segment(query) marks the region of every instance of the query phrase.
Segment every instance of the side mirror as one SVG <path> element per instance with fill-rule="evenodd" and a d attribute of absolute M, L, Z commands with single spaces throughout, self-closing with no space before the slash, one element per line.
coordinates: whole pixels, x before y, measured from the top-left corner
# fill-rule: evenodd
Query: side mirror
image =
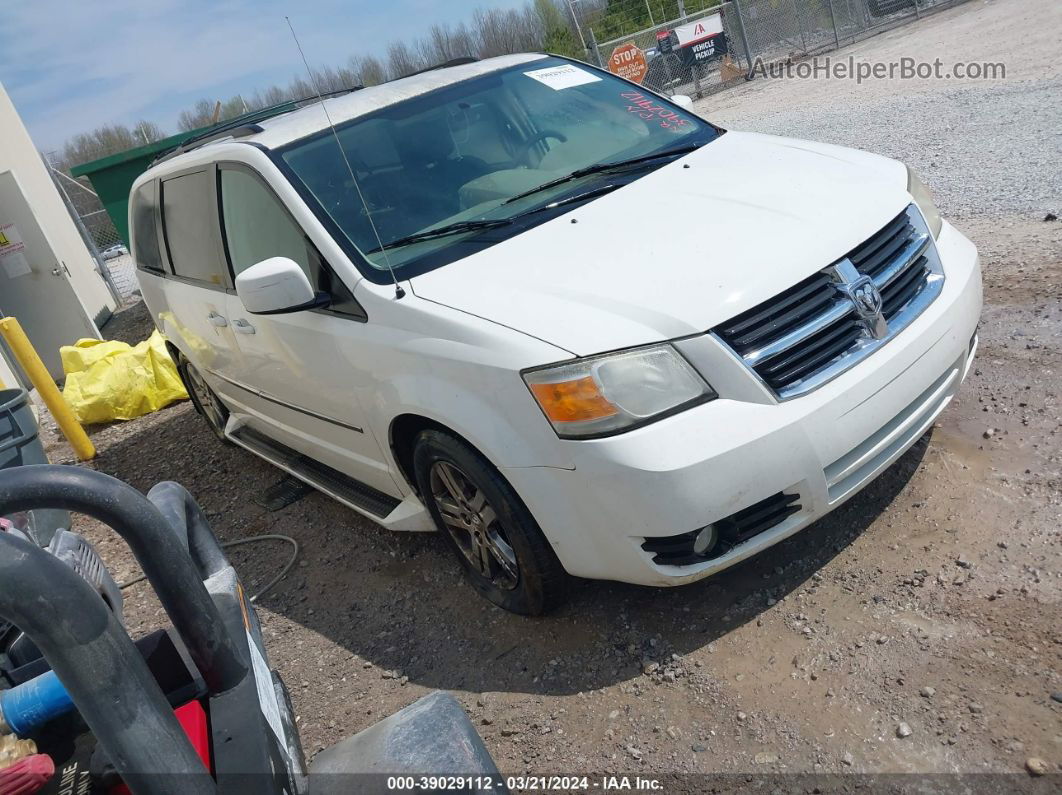
<path fill-rule="evenodd" d="M 292 259 L 285 257 L 273 257 L 257 263 L 238 274 L 235 280 L 236 292 L 248 312 L 254 314 L 280 314 L 316 308 L 327 305 L 330 300 L 326 293 L 315 293 L 303 269 Z"/>
<path fill-rule="evenodd" d="M 675 104 L 685 109 L 692 109 L 693 105 L 693 99 L 687 95 L 681 95 L 677 94 L 670 97 L 670 100 Z"/>

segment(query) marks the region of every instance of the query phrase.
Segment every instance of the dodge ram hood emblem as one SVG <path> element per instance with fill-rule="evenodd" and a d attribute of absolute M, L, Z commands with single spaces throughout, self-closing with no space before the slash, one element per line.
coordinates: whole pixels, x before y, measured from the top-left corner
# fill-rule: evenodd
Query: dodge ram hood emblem
<path fill-rule="evenodd" d="M 883 338 L 888 332 L 886 320 L 882 312 L 883 306 L 883 298 L 879 289 L 870 276 L 861 274 L 846 257 L 832 268 L 835 287 L 843 293 L 852 303 L 868 334 L 877 339 Z"/>
<path fill-rule="evenodd" d="M 857 311 L 865 318 L 873 318 L 882 310 L 882 297 L 880 292 L 873 282 L 868 279 L 854 287 L 852 291 L 852 300 L 856 303 Z"/>

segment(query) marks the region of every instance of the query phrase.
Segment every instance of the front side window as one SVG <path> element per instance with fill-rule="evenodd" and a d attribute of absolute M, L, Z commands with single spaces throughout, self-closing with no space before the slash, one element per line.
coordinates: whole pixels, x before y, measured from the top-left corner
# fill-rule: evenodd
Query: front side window
<path fill-rule="evenodd" d="M 319 252 L 274 193 L 259 176 L 243 168 L 222 166 L 219 176 L 224 239 L 234 277 L 258 262 L 274 257 L 285 257 L 294 261 L 302 268 L 315 291 L 328 293 L 332 298 L 331 310 L 360 316 L 362 311 L 345 285 L 329 270 Z"/>
<path fill-rule="evenodd" d="M 238 275 L 252 265 L 272 257 L 287 257 L 297 262 L 304 271 L 312 284 L 316 282 L 320 264 L 315 252 L 301 230 L 268 189 L 263 186 L 258 178 L 242 170 L 222 169 L 220 177 L 224 231 L 230 260 L 234 275 Z"/>
<path fill-rule="evenodd" d="M 173 272 L 177 276 L 219 287 L 230 287 L 228 275 L 219 254 L 216 236 L 216 214 L 213 210 L 213 193 L 211 181 L 213 169 L 209 168 L 164 180 L 161 184 L 163 224 L 166 243 Z"/>
<path fill-rule="evenodd" d="M 374 270 L 409 268 L 398 275 L 412 275 L 463 257 L 549 219 L 551 206 L 605 185 L 620 187 L 678 156 L 712 140 L 720 131 L 693 115 L 636 86 L 580 64 L 549 57 L 473 78 L 384 108 L 296 142 L 280 150 L 279 156 L 318 214 L 327 216 Z M 637 160 L 630 167 L 567 179 L 574 171 Z M 435 232 L 458 224 L 464 231 Z"/>

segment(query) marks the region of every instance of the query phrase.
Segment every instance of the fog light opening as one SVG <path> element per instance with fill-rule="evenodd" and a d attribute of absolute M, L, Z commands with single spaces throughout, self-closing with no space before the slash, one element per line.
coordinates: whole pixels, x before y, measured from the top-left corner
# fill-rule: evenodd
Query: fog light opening
<path fill-rule="evenodd" d="M 695 537 L 693 544 L 693 553 L 700 556 L 706 556 L 715 546 L 718 540 L 718 532 L 715 525 L 708 525 L 700 530 Z"/>

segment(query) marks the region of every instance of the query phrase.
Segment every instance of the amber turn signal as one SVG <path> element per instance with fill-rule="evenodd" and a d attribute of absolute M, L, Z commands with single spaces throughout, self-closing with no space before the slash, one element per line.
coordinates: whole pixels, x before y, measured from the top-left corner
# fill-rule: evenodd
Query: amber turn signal
<path fill-rule="evenodd" d="M 617 411 L 616 407 L 603 396 L 595 380 L 589 376 L 571 380 L 549 383 L 539 383 L 529 384 L 531 391 L 547 416 L 553 422 L 576 422 L 599 419 L 615 415 Z"/>

